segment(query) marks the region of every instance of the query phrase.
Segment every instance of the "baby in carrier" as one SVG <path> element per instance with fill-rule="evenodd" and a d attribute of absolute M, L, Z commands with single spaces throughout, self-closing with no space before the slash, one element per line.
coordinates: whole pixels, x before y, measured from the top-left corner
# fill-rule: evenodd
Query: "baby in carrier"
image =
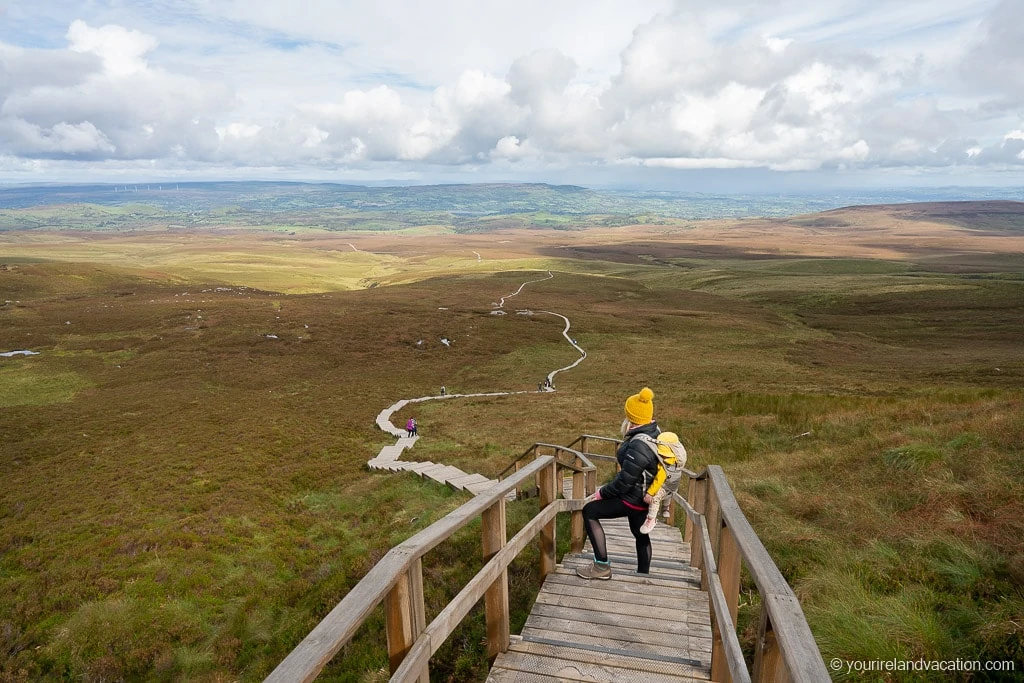
<path fill-rule="evenodd" d="M 647 518 L 640 529 L 641 533 L 648 534 L 653 530 L 656 524 L 658 512 L 664 499 L 677 491 L 680 483 L 687 456 L 686 450 L 675 433 L 671 432 L 662 432 L 656 440 L 647 437 L 643 441 L 656 452 L 659 463 L 658 472 L 654 480 L 647 490 L 647 494 L 651 497 Z M 666 505 L 666 517 L 669 512 Z"/>

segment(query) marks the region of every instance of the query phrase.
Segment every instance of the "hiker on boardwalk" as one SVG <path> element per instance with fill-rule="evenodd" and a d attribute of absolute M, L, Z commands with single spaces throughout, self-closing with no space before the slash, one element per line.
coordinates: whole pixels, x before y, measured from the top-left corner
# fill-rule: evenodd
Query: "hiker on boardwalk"
<path fill-rule="evenodd" d="M 407 436 L 410 437 L 417 436 L 417 424 L 414 418 L 410 417 L 407 422 L 406 425 Z"/>
<path fill-rule="evenodd" d="M 446 388 L 443 384 L 440 389 L 440 396 L 446 396 L 447 393 Z"/>
<path fill-rule="evenodd" d="M 583 508 L 584 527 L 596 557 L 592 565 L 576 569 L 577 574 L 586 579 L 611 579 L 611 571 L 604 531 L 599 520 L 626 517 L 636 545 L 638 574 L 648 574 L 652 558 L 652 545 L 649 536 L 639 531 L 647 518 L 648 505 L 643 498 L 658 472 L 658 460 L 651 448 L 636 436 L 643 435 L 655 440 L 661 431 L 653 418 L 654 407 L 652 390 L 645 386 L 640 392 L 629 397 L 625 403 L 625 419 L 622 425 L 624 439 L 617 450 L 616 458 L 621 469 L 612 481 L 599 489 Z"/>

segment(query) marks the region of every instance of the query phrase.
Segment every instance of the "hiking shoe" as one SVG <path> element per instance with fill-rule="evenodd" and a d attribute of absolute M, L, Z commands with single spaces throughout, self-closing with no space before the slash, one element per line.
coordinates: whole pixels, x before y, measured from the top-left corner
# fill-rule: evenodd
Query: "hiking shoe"
<path fill-rule="evenodd" d="M 581 577 L 588 580 L 611 580 L 611 572 L 610 563 L 599 563 L 596 561 L 589 566 L 579 567 L 576 570 L 576 574 Z"/>
<path fill-rule="evenodd" d="M 639 530 L 641 534 L 649 534 L 655 527 L 657 522 L 656 518 L 647 517 L 642 525 Z"/>

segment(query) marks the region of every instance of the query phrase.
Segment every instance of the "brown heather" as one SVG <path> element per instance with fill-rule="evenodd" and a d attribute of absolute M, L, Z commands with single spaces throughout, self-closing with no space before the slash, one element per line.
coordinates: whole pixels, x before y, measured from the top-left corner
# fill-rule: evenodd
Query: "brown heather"
<path fill-rule="evenodd" d="M 855 211 L 816 219 L 570 232 L 515 231 L 469 236 L 210 233 L 138 235 L 3 233 L 0 247 L 0 351 L 31 348 L 41 356 L 0 358 L 0 680 L 261 680 L 389 548 L 464 502 L 461 495 L 407 475 L 370 474 L 364 463 L 391 440 L 372 426 L 377 412 L 399 399 L 436 393 L 534 389 L 548 371 L 575 359 L 556 317 L 514 315 L 517 307 L 566 313 L 588 360 L 556 380 L 557 393 L 428 403 L 399 413 L 396 423 L 415 413 L 423 436 L 415 455 L 493 476 L 534 441 L 566 443 L 581 433 L 615 435 L 625 397 L 647 384 L 655 390 L 658 422 L 682 435 L 692 467 L 722 464 L 746 513 L 800 597 L 825 659 L 1013 659 L 1024 667 L 1024 335 L 1024 237 L 987 226 L 984 232 L 882 212 Z M 478 531 L 471 527 L 426 557 L 427 609 L 436 614 L 480 565 Z M 387 678 L 379 612 L 324 673 L 323 680 L 373 681 Z M 431 664 L 434 680 L 484 680 L 482 616 L 473 614 Z M 527 554 L 512 567 L 512 591 L 518 629 L 536 592 L 536 555 Z M 557 274 L 508 301 L 509 316 L 490 316 L 492 303 L 549 267 Z M 749 639 L 758 607 L 747 584 L 739 625 Z M 527 500 L 511 507 L 512 527 L 525 523 L 536 503 Z M 357 238 L 360 249 L 391 254 L 344 254 Z"/>

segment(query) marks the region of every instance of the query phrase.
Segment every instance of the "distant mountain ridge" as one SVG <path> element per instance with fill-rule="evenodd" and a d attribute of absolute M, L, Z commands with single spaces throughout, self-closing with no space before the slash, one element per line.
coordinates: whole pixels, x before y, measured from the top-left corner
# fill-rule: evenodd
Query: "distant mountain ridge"
<path fill-rule="evenodd" d="M 573 185 L 498 183 L 395 186 L 368 186 L 328 183 L 261 181 L 219 181 L 129 184 L 35 185 L 0 187 L 0 229 L 16 229 L 34 208 L 77 205 L 94 207 L 100 217 L 123 225 L 118 209 L 138 213 L 143 206 L 153 220 L 190 225 L 200 213 L 221 225 L 244 225 L 246 220 L 269 224 L 274 222 L 341 230 L 356 229 L 386 230 L 424 225 L 450 226 L 458 231 L 484 231 L 502 227 L 526 227 L 576 229 L 589 225 L 619 225 L 673 219 L 697 220 L 719 218 L 788 217 L 865 204 L 903 206 L 908 202 L 979 200 L 1024 200 L 1024 188 L 976 188 L 912 189 L 797 195 L 722 194 L 599 190 Z M 25 227 L 61 227 L 29 220 Z"/>
<path fill-rule="evenodd" d="M 821 212 L 805 218 L 807 224 L 825 225 L 830 222 L 854 220 L 865 215 L 883 213 L 897 219 L 943 223 L 971 230 L 1002 232 L 1024 232 L 1024 202 L 1009 200 L 988 200 L 982 201 L 925 202 L 901 204 L 882 204 L 845 207 Z M 792 222 L 800 222 L 802 218 L 794 218 Z"/>

